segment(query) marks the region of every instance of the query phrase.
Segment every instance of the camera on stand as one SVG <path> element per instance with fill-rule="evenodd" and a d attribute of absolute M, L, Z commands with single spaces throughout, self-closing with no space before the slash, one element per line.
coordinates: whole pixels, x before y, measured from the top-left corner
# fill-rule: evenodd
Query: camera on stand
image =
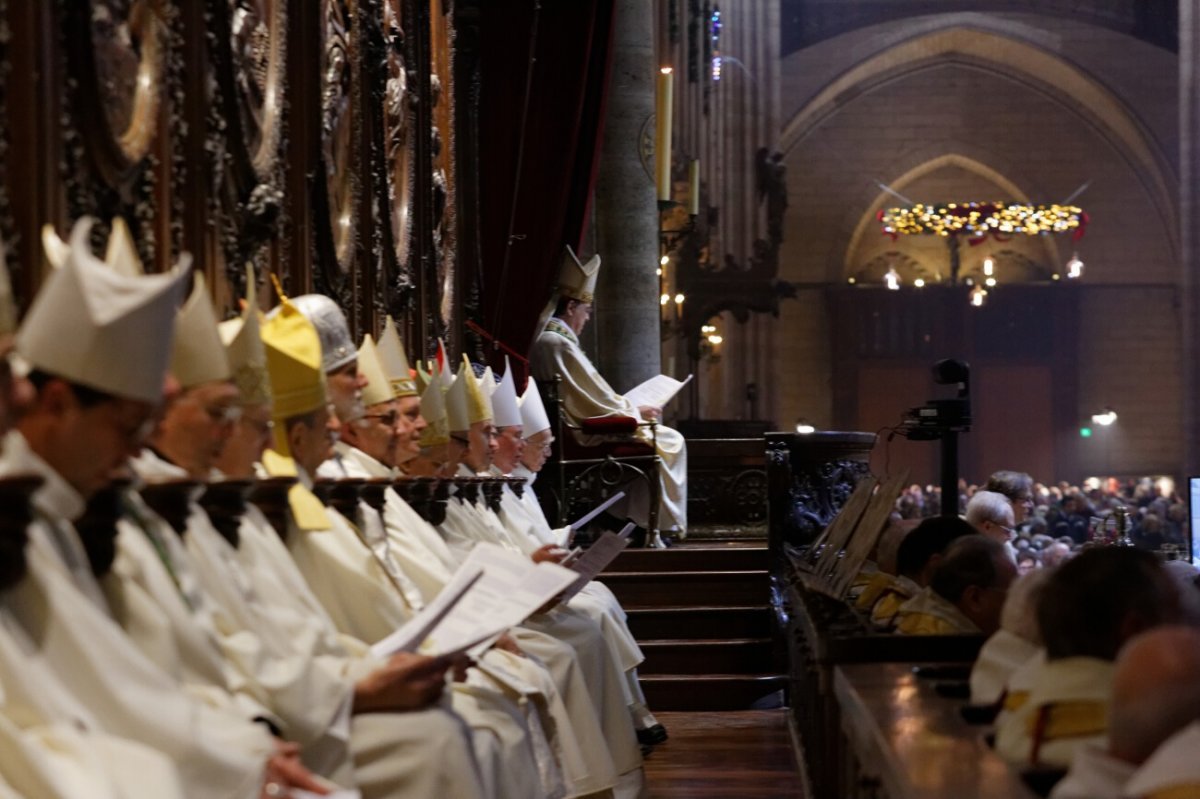
<path fill-rule="evenodd" d="M 969 387 L 970 368 L 966 362 L 954 359 L 945 359 L 936 363 L 932 369 L 934 382 L 940 385 L 952 385 L 956 387 L 956 395 L 951 398 L 932 399 L 924 405 L 907 410 L 896 432 L 909 440 L 918 441 L 941 441 L 941 464 L 942 516 L 958 516 L 958 433 L 969 432 L 972 420 Z"/>

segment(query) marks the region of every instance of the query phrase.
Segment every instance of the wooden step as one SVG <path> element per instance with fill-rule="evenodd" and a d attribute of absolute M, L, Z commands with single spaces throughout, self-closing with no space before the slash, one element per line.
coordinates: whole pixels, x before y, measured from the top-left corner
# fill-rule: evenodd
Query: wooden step
<path fill-rule="evenodd" d="M 638 668 L 639 675 L 689 675 L 717 673 L 754 675 L 762 673 L 765 668 L 770 668 L 772 660 L 772 642 L 770 638 L 735 638 L 720 640 L 648 640 L 639 642 L 646 659 Z"/>
<path fill-rule="evenodd" d="M 779 674 L 740 675 L 717 674 L 701 675 L 649 675 L 641 677 L 640 682 L 647 699 L 647 705 L 657 711 L 723 711 L 748 709 L 759 699 L 786 688 L 786 676 Z"/>
<path fill-rule="evenodd" d="M 769 583 L 767 571 L 717 571 L 639 572 L 604 574 L 600 580 L 611 589 L 625 608 L 676 606 L 681 607 L 758 605 L 769 600 Z"/>
<path fill-rule="evenodd" d="M 727 638 L 746 637 L 756 638 L 769 637 L 772 633 L 772 612 L 767 604 L 740 607 L 673 607 L 627 608 L 627 624 L 634 637 L 640 641 L 671 639 Z"/>
<path fill-rule="evenodd" d="M 704 546 L 681 546 L 663 550 L 651 549 L 626 549 L 606 569 L 605 573 L 699 571 L 748 571 L 767 570 L 769 566 L 768 549 L 764 546 L 720 545 Z"/>

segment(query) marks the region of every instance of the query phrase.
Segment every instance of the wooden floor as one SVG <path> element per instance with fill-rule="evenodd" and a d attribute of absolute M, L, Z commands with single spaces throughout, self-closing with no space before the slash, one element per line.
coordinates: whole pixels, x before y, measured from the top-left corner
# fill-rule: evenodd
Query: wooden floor
<path fill-rule="evenodd" d="M 799 798 L 803 796 L 788 731 L 786 709 L 758 711 L 694 712 L 664 712 L 655 714 L 669 731 L 670 740 L 654 748 L 644 761 L 648 799 L 773 799 L 777 797 Z"/>

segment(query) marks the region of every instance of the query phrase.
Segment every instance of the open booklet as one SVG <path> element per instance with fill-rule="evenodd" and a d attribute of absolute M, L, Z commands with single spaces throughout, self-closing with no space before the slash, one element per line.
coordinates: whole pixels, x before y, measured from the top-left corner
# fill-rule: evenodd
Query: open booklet
<path fill-rule="evenodd" d="M 629 546 L 629 537 L 636 526 L 630 522 L 618 533 L 607 531 L 594 542 L 587 550 L 580 553 L 572 552 L 563 563 L 578 576 L 563 594 L 561 601 L 565 603 L 581 591 L 593 579 L 597 576 L 623 551 Z"/>
<path fill-rule="evenodd" d="M 576 532 L 581 529 L 599 515 L 620 500 L 625 497 L 625 491 L 618 491 L 580 518 L 566 527 L 566 537 L 565 542 L 569 547 L 573 540 Z"/>
<path fill-rule="evenodd" d="M 694 375 L 690 375 L 682 381 L 661 374 L 642 383 L 626 392 L 624 396 L 635 408 L 645 407 L 664 408 L 688 382 L 692 380 Z"/>
<path fill-rule="evenodd" d="M 417 652 L 435 657 L 455 655 L 467 651 L 521 623 L 578 579 L 578 573 L 547 562 L 535 564 L 526 556 L 512 552 L 494 544 L 484 542 L 476 545 L 447 585 L 432 602 L 396 631 L 372 646 L 372 653 L 382 658 L 398 652 Z"/>

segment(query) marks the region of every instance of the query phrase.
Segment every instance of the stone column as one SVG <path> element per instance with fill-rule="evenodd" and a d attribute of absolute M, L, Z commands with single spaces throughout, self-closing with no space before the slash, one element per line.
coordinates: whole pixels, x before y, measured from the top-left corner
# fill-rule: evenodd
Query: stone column
<path fill-rule="evenodd" d="M 1182 363 L 1183 373 L 1182 410 L 1184 445 L 1184 476 L 1200 474 L 1200 365 L 1200 287 L 1200 12 L 1194 0 L 1179 0 L 1180 125 L 1181 158 L 1180 181 L 1180 206 L 1182 270 L 1181 274 L 1182 314 Z"/>
<path fill-rule="evenodd" d="M 640 143 L 644 127 L 652 135 L 655 104 L 654 4 L 645 0 L 616 0 L 613 36 L 613 62 L 595 198 L 597 251 L 602 259 L 594 318 L 597 368 L 617 391 L 624 391 L 661 372 L 658 278 L 655 273 L 658 257 L 658 221 L 655 186 L 641 159 Z"/>

